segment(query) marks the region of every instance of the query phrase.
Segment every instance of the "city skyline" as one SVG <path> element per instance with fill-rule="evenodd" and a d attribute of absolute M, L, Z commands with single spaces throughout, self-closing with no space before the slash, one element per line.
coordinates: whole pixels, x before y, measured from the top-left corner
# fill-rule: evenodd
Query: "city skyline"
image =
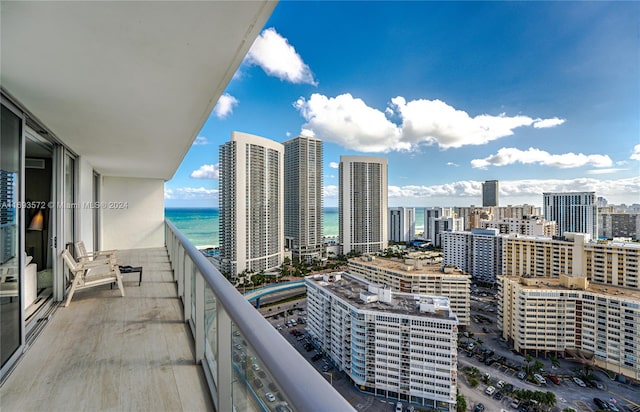
<path fill-rule="evenodd" d="M 305 133 L 322 139 L 325 147 L 324 174 L 324 206 L 337 206 L 337 165 L 341 155 L 381 155 L 389 160 L 389 206 L 458 206 L 482 204 L 482 181 L 500 180 L 500 205 L 527 203 L 542 206 L 543 192 L 592 191 L 614 204 L 638 202 L 640 187 L 640 121 L 638 117 L 638 90 L 628 85 L 636 83 L 639 61 L 627 57 L 630 51 L 639 49 L 637 36 L 630 36 L 640 13 L 637 3 L 440 3 L 436 2 L 378 3 L 325 3 L 285 2 L 279 4 L 174 176 L 165 186 L 166 206 L 217 206 L 219 168 L 216 148 L 234 130 L 258 135 L 281 142 Z M 364 18 L 371 23 L 354 28 L 353 23 Z M 457 30 L 459 20 L 465 22 L 466 31 Z"/>

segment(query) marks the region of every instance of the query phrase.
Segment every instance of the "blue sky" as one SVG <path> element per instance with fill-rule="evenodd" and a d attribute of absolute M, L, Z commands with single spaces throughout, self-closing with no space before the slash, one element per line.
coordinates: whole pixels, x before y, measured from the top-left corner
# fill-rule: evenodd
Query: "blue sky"
<path fill-rule="evenodd" d="M 232 131 L 252 133 L 281 142 L 301 134 L 315 135 L 324 141 L 325 206 L 337 206 L 337 164 L 341 155 L 375 155 L 389 158 L 389 206 L 452 206 L 481 205 L 481 181 L 495 179 L 500 180 L 500 205 L 529 203 L 540 206 L 544 191 L 594 191 L 614 204 L 640 202 L 640 2 L 297 2 L 281 1 L 276 8 L 174 176 L 165 186 L 165 206 L 218 207 L 218 146 L 229 140 Z"/>

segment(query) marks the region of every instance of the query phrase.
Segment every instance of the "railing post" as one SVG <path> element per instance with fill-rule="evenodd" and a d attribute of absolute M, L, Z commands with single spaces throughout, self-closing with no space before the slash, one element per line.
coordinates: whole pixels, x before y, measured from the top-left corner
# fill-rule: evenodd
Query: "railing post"
<path fill-rule="evenodd" d="M 185 263 L 184 280 L 184 294 L 183 298 L 184 320 L 187 323 L 191 317 L 191 309 L 192 301 L 191 290 L 192 274 L 195 268 L 195 266 L 191 260 L 192 259 L 186 259 Z"/>
<path fill-rule="evenodd" d="M 194 295 L 195 303 L 195 349 L 195 362 L 200 363 L 204 358 L 205 332 L 205 317 L 204 308 L 205 292 L 204 294 L 205 285 L 204 278 L 198 269 L 196 269 L 195 278 L 195 291 Z"/>
<path fill-rule="evenodd" d="M 179 297 L 184 297 L 184 283 L 185 265 L 184 263 L 186 255 L 186 251 L 181 247 L 177 257 L 177 262 L 176 266 L 177 272 L 177 292 Z"/>
<path fill-rule="evenodd" d="M 218 395 L 218 410 L 225 411 L 229 411 L 233 410 L 233 394 L 232 390 L 233 382 L 232 352 L 231 343 L 232 325 L 230 317 L 219 300 L 216 300 L 217 334 L 217 345 L 218 351 L 216 358 L 218 366 L 217 369 L 218 377 L 217 381 Z"/>

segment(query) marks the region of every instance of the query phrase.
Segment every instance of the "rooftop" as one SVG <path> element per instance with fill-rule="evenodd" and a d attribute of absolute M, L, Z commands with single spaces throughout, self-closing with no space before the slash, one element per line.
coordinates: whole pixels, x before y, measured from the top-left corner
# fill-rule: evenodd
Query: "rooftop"
<path fill-rule="evenodd" d="M 374 266 L 399 272 L 403 272 L 408 276 L 451 276 L 458 276 L 465 279 L 470 276 L 463 273 L 458 269 L 454 269 L 452 273 L 446 273 L 442 271 L 441 259 L 433 261 L 437 263 L 431 263 L 431 260 L 409 259 L 392 259 L 377 257 L 367 261 L 367 257 L 349 259 L 349 263 L 356 263 Z"/>
<path fill-rule="evenodd" d="M 395 292 L 385 285 L 378 285 L 361 280 L 345 272 L 326 275 L 312 275 L 305 278 L 306 282 L 314 284 L 334 295 L 348 302 L 353 306 L 359 309 L 377 311 L 412 316 L 428 317 L 440 319 L 448 319 L 457 321 L 457 318 L 450 309 L 449 299 L 445 297 Z"/>
<path fill-rule="evenodd" d="M 600 293 L 604 295 L 609 295 L 627 298 L 640 299 L 640 290 L 596 283 L 589 282 L 585 291 L 578 288 L 573 288 L 565 286 L 560 278 L 540 277 L 524 277 L 516 276 L 512 277 L 508 276 L 504 276 L 505 278 L 517 280 L 523 289 L 555 290 L 578 291 L 584 291 L 594 293 Z"/>

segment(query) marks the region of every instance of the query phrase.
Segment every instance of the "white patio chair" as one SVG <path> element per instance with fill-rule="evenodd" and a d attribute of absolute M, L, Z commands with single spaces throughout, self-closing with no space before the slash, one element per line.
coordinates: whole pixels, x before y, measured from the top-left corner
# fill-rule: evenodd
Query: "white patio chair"
<path fill-rule="evenodd" d="M 117 282 L 119 288 L 122 296 L 125 296 L 121 275 L 115 257 L 89 261 L 79 262 L 74 259 L 67 249 L 61 253 L 61 255 L 67 267 L 73 275 L 72 285 L 64 306 L 68 306 L 76 290 L 79 290 L 96 286 Z"/>

